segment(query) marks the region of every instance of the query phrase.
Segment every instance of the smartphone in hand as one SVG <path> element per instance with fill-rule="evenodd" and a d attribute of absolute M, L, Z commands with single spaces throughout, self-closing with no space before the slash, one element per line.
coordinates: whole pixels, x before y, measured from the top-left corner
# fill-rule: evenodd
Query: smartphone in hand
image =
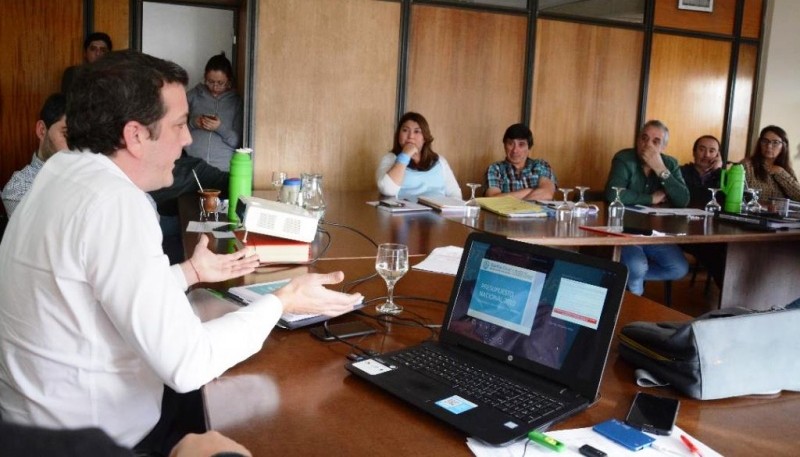
<path fill-rule="evenodd" d="M 680 402 L 676 399 L 657 396 L 641 392 L 638 392 L 632 404 L 625 421 L 629 425 L 643 431 L 660 435 L 670 435 L 677 417 Z"/>

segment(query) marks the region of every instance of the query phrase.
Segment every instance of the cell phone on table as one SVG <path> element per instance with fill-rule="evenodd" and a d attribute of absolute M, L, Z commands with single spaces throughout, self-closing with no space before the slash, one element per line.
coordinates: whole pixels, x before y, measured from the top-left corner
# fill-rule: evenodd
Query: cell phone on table
<path fill-rule="evenodd" d="M 656 396 L 648 393 L 638 392 L 633 402 L 625 420 L 627 424 L 643 431 L 660 435 L 670 435 L 676 420 L 680 403 L 677 399 Z"/>
<path fill-rule="evenodd" d="M 310 333 L 317 338 L 324 341 L 333 341 L 337 339 L 343 339 L 369 335 L 378 332 L 375 328 L 362 321 L 352 321 L 343 323 L 329 324 L 326 331 L 325 325 L 311 328 Z"/>
<path fill-rule="evenodd" d="M 379 205 L 392 208 L 401 208 L 405 206 L 406 205 L 402 202 L 395 200 L 379 200 Z"/>

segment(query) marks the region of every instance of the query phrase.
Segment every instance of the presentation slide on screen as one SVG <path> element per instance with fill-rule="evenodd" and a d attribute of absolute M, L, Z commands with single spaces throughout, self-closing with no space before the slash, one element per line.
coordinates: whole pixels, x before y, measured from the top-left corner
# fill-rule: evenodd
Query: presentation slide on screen
<path fill-rule="evenodd" d="M 467 314 L 471 316 L 526 335 L 530 334 L 533 322 L 541 295 L 546 274 L 490 260 L 484 259 L 481 264 Z"/>
<path fill-rule="evenodd" d="M 596 330 L 598 325 L 608 289 L 570 279 L 562 278 L 560 282 L 552 313 L 553 317 L 584 326 Z"/>

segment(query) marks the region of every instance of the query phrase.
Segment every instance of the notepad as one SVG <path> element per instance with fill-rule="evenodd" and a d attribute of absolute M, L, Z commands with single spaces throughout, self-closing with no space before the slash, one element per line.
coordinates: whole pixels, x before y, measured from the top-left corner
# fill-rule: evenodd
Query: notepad
<path fill-rule="evenodd" d="M 476 199 L 482 208 L 500 215 L 511 218 L 524 218 L 547 217 L 547 211 L 540 205 L 516 198 L 512 196 L 501 196 L 497 197 L 485 197 Z"/>

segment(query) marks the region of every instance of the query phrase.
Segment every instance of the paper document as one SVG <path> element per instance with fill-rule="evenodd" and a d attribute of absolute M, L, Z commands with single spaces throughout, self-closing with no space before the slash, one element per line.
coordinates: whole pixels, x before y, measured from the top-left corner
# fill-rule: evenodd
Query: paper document
<path fill-rule="evenodd" d="M 463 252 L 463 248 L 455 246 L 447 246 L 443 247 L 435 248 L 424 260 L 412 267 L 414 269 L 456 276 Z"/>
<path fill-rule="evenodd" d="M 557 456 L 581 456 L 578 450 L 583 444 L 588 444 L 606 453 L 609 457 L 622 456 L 652 457 L 679 456 L 687 457 L 692 455 L 682 442 L 680 436 L 684 435 L 696 445 L 703 457 L 721 456 L 720 454 L 686 433 L 676 425 L 670 436 L 663 436 L 647 434 L 657 439 L 653 444 L 639 451 L 631 451 L 593 431 L 591 427 L 575 429 L 545 432 L 546 434 L 566 444 L 566 451 L 557 453 L 536 443 L 523 440 L 504 447 L 492 446 L 471 438 L 467 438 L 467 445 L 476 457 L 511 457 L 545 455 L 552 457 Z"/>
<path fill-rule="evenodd" d="M 626 206 L 626 209 L 636 212 L 655 215 L 691 216 L 703 217 L 708 214 L 706 211 L 694 208 L 670 208 L 652 207 L 641 205 L 635 205 L 631 206 Z"/>
<path fill-rule="evenodd" d="M 512 218 L 521 217 L 547 217 L 547 211 L 540 205 L 514 197 L 506 195 L 507 196 L 477 198 L 478 203 L 482 208 L 500 215 Z"/>

